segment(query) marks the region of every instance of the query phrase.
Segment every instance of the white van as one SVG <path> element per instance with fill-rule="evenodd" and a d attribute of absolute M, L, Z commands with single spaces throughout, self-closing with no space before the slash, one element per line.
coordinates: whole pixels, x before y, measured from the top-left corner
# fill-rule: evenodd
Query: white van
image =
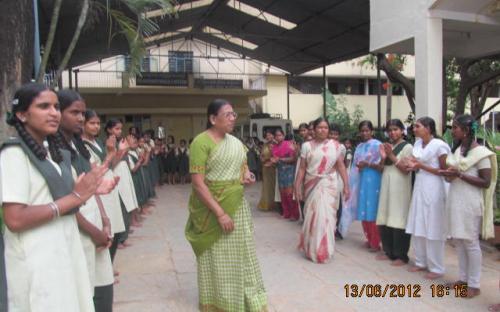
<path fill-rule="evenodd" d="M 234 135 L 244 141 L 249 137 L 257 137 L 260 141 L 264 141 L 265 132 L 269 131 L 273 132 L 277 129 L 281 129 L 285 134 L 293 133 L 292 120 L 282 119 L 280 114 L 274 115 L 263 113 L 259 114 L 254 114 L 250 115 L 248 119 L 237 122 L 237 123 L 233 132 Z"/>

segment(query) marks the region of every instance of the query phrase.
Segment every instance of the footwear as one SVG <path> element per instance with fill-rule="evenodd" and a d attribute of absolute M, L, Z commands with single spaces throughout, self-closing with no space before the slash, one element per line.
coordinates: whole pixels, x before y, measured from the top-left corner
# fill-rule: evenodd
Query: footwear
<path fill-rule="evenodd" d="M 371 247 L 369 248 L 369 252 L 374 253 L 378 252 L 382 249 L 379 247 L 375 248 Z"/>
<path fill-rule="evenodd" d="M 389 260 L 390 260 L 388 256 L 384 254 L 380 254 L 376 256 L 375 259 L 380 261 Z"/>

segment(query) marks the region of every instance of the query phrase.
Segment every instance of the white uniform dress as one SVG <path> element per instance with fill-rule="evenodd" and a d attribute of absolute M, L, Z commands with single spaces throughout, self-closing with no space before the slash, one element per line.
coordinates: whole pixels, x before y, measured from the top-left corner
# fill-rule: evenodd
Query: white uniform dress
<path fill-rule="evenodd" d="M 92 289 L 91 290 L 93 294 L 94 290 L 94 287 L 112 285 L 114 280 L 112 264 L 109 249 L 98 251 L 97 250 L 90 236 L 80 231 L 80 235 L 87 262 L 87 266 Z M 96 227 L 102 230 L 102 220 L 99 208 L 95 196 L 92 196 L 85 204 L 81 206 L 79 212 L 85 219 Z M 76 179 L 77 173 L 72 166 L 72 171 L 74 179 Z"/>
<path fill-rule="evenodd" d="M 445 202 L 448 185 L 443 178 L 421 169 L 416 176 L 406 229 L 407 233 L 412 234 L 412 243 L 415 255 L 415 266 L 422 268 L 426 268 L 431 272 L 437 274 L 444 274 L 445 269 L 444 264 L 444 245 L 446 238 L 446 225 Z M 418 159 L 421 163 L 434 168 L 440 168 L 439 159 L 440 156 L 449 154 L 450 150 L 449 146 L 443 141 L 438 139 L 433 139 L 423 148 L 421 138 L 415 142 L 413 150 L 413 156 Z"/>
<path fill-rule="evenodd" d="M 121 160 L 116 166 L 113 170 L 114 174 L 120 177 L 120 181 L 117 187 L 120 196 L 126 208 L 127 212 L 130 212 L 138 207 L 138 203 L 136 194 L 131 173 L 130 168 L 126 160 Z M 128 160 L 128 153 L 127 158 Z"/>
<path fill-rule="evenodd" d="M 446 240 L 446 224 L 445 205 L 447 184 L 443 178 L 421 169 L 416 175 L 411 204 L 406 228 L 406 232 L 418 237 L 423 237 L 432 240 Z M 426 165 L 435 168 L 439 168 L 439 156 L 446 155 L 451 151 L 449 147 L 444 141 L 437 139 L 432 139 L 423 149 L 422 144 L 422 140 L 418 139 L 415 143 L 413 150 L 413 156 Z"/>
<path fill-rule="evenodd" d="M 5 245 L 5 255 L 8 289 L 8 306 L 9 312 L 24 312 L 28 311 L 37 312 L 94 311 L 91 288 L 85 257 L 75 216 L 71 214 L 18 233 L 13 233 L 6 226 L 4 235 Z M 8 146 L 0 154 L 1 181 L 3 202 L 16 203 L 31 205 L 45 205 L 53 201 L 46 181 L 19 146 Z M 55 168 L 61 173 L 60 167 L 55 163 L 51 161 Z"/>
<path fill-rule="evenodd" d="M 106 212 L 110 220 L 112 234 L 120 233 L 125 231 L 125 227 L 120 201 L 118 190 L 118 187 L 115 187 L 109 194 L 100 196 L 102 202 Z M 91 156 L 90 163 L 102 164 L 101 160 L 97 154 L 90 148 L 86 147 L 89 151 Z M 103 178 L 108 179 L 113 179 L 114 175 L 112 170 L 108 170 Z M 91 142 L 96 148 L 102 151 L 101 147 L 95 142 Z M 119 180 L 119 185 L 121 182 Z"/>

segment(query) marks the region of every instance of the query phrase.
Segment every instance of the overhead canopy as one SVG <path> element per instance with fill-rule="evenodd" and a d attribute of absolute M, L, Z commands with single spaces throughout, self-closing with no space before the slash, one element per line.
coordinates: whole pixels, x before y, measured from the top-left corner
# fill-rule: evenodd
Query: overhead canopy
<path fill-rule="evenodd" d="M 269 0 L 208 0 L 186 1 L 178 1 L 178 18 L 155 17 L 161 29 L 147 40 L 147 44 L 153 46 L 174 40 L 184 39 L 198 39 L 206 42 L 282 69 L 293 74 L 299 74 L 326 65 L 363 55 L 369 53 L 369 39 L 370 15 L 369 0 Z M 90 31 L 83 33 L 70 62 L 70 66 L 76 66 L 114 55 L 127 54 L 128 46 L 124 38 L 117 36 L 108 45 L 108 26 L 105 17 Z M 64 51 L 70 40 L 78 17 L 77 0 L 70 0 L 75 5 L 69 5 L 66 0 L 60 17 L 65 26 L 60 28 L 58 38 L 60 51 Z M 50 21 L 52 1 L 42 0 L 41 25 L 42 42 L 44 42 Z M 120 2 L 110 1 L 115 6 Z M 150 11 L 151 16 L 155 15 L 155 11 Z"/>

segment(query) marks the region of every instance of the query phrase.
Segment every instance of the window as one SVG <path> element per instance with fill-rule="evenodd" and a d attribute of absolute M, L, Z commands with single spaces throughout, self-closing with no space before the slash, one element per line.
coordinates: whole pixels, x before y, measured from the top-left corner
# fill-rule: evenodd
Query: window
<path fill-rule="evenodd" d="M 193 51 L 168 51 L 169 67 L 169 72 L 182 72 L 193 73 Z"/>
<path fill-rule="evenodd" d="M 377 95 L 377 79 L 369 79 L 369 95 Z M 396 83 L 395 83 L 393 84 L 392 85 L 392 94 L 395 95 L 399 96 L 403 95 L 403 89 L 401 85 Z M 381 95 L 386 95 L 387 93 L 386 88 L 385 90 L 384 85 L 387 81 L 384 79 L 381 80 L 382 86 L 381 91 Z"/>
<path fill-rule="evenodd" d="M 290 87 L 301 93 L 306 94 L 321 94 L 324 84 L 322 77 L 290 77 L 289 81 Z M 292 93 L 294 93 L 293 91 L 292 89 Z"/>
<path fill-rule="evenodd" d="M 331 78 L 328 80 L 329 90 L 334 94 L 338 94 L 359 95 L 365 95 L 365 80 L 363 79 L 336 78 Z"/>

